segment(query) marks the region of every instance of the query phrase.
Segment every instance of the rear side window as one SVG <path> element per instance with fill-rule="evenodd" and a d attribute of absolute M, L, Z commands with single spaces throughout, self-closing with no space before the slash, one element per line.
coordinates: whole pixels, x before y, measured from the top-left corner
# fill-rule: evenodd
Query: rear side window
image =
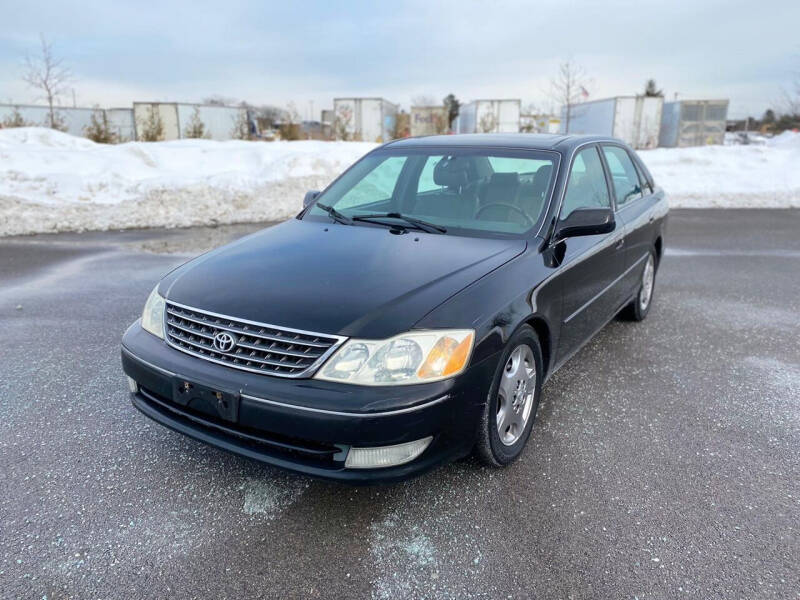
<path fill-rule="evenodd" d="M 570 173 L 561 213 L 561 220 L 565 219 L 575 210 L 579 208 L 610 208 L 611 204 L 605 175 L 597 148 L 591 147 L 579 152 L 574 159 Z"/>
<path fill-rule="evenodd" d="M 603 146 L 603 150 L 615 188 L 617 206 L 621 207 L 630 202 L 642 197 L 642 191 L 638 173 L 628 153 L 622 148 L 618 146 Z"/>
<path fill-rule="evenodd" d="M 642 167 L 638 162 L 634 161 L 635 166 L 638 173 L 642 188 L 645 195 L 652 194 L 654 190 L 647 177 L 647 176 Z"/>

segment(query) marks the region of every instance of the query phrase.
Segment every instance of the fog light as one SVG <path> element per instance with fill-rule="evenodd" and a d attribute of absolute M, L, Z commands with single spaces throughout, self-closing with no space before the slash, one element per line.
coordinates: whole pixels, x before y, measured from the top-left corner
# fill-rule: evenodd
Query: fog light
<path fill-rule="evenodd" d="M 138 385 L 136 381 L 130 377 L 127 377 L 128 386 L 131 393 L 137 393 L 138 391 Z"/>
<path fill-rule="evenodd" d="M 377 447 L 351 448 L 346 458 L 345 467 L 355 469 L 362 468 L 380 468 L 400 465 L 411 461 L 418 457 L 428 446 L 434 437 L 430 436 L 423 439 L 395 445 Z"/>

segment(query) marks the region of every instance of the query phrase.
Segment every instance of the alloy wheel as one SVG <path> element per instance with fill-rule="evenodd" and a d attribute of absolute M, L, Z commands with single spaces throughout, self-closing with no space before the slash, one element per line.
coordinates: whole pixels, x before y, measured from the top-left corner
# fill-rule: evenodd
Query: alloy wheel
<path fill-rule="evenodd" d="M 515 348 L 509 357 L 504 367 L 498 391 L 496 418 L 497 429 L 500 441 L 507 446 L 511 446 L 519 440 L 526 428 L 534 402 L 534 395 L 536 387 L 536 371 L 534 355 L 530 347 L 526 344 L 521 344 Z"/>

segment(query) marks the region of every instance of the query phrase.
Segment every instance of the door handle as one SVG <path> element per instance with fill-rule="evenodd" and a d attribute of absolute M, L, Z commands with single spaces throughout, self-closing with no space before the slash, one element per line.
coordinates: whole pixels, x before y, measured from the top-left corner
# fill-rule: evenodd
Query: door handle
<path fill-rule="evenodd" d="M 655 219 L 655 217 L 654 215 L 650 215 L 648 221 L 648 223 L 652 223 Z"/>
<path fill-rule="evenodd" d="M 623 248 L 625 244 L 625 238 L 623 237 L 621 237 L 616 243 L 614 248 L 618 250 Z"/>

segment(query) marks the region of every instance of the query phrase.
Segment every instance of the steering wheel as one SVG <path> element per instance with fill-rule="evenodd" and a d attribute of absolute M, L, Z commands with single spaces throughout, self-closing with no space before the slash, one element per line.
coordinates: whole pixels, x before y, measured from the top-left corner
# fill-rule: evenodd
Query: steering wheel
<path fill-rule="evenodd" d="M 493 207 L 502 207 L 510 210 L 522 216 L 526 225 L 532 226 L 534 222 L 523 210 L 516 206 L 511 204 L 498 202 L 492 202 L 481 206 L 475 214 L 475 218 L 479 219 L 481 214 L 487 209 Z"/>

